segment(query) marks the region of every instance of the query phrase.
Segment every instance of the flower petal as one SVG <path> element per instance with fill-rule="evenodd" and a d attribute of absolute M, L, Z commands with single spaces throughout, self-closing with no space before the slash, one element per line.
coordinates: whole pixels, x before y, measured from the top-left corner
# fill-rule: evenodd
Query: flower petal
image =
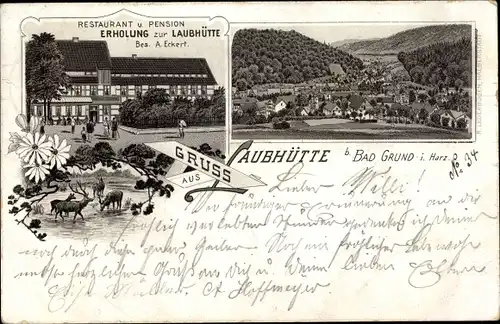
<path fill-rule="evenodd" d="M 31 133 L 26 136 L 22 138 L 22 142 L 26 144 L 26 145 L 31 147 L 33 144 L 33 136 Z"/>
<path fill-rule="evenodd" d="M 53 145 L 52 144 L 51 142 L 45 142 L 38 144 L 38 147 L 41 148 L 51 149 Z"/>
<path fill-rule="evenodd" d="M 33 143 L 34 144 L 38 145 L 38 144 L 40 137 L 40 133 L 38 132 L 36 132 L 34 136 Z"/>
<path fill-rule="evenodd" d="M 54 146 L 57 150 L 59 148 L 60 140 L 59 142 L 59 137 L 56 133 L 53 138 L 53 148 Z"/>
<path fill-rule="evenodd" d="M 26 163 L 28 163 L 30 165 L 34 165 L 34 159 L 35 153 L 34 151 L 30 151 L 29 154 L 26 154 L 23 161 Z M 32 158 L 33 158 L 33 162 L 30 162 Z"/>
<path fill-rule="evenodd" d="M 71 145 L 67 145 L 69 146 L 65 146 L 63 147 L 58 150 L 60 152 L 66 153 L 70 151 L 71 147 Z"/>
<path fill-rule="evenodd" d="M 68 147 L 68 145 L 66 139 L 63 139 L 61 142 L 59 147 L 57 148 L 61 149 L 67 147 Z"/>
<path fill-rule="evenodd" d="M 39 169 L 41 172 L 42 173 L 44 174 L 44 179 L 46 174 L 47 176 L 50 173 L 48 169 L 44 166 L 46 165 L 41 165 Z"/>
<path fill-rule="evenodd" d="M 31 151 L 31 147 L 27 147 L 20 144 L 19 148 L 16 150 L 16 154 L 22 159 Z"/>
<path fill-rule="evenodd" d="M 47 136 L 44 133 L 39 139 L 36 144 L 39 146 L 45 143 L 46 143 Z M 39 134 L 38 132 L 37 134 Z"/>
<path fill-rule="evenodd" d="M 27 176 L 29 176 L 36 170 L 34 169 L 36 168 L 32 167 L 28 169 L 29 170 L 25 172 L 26 177 Z"/>

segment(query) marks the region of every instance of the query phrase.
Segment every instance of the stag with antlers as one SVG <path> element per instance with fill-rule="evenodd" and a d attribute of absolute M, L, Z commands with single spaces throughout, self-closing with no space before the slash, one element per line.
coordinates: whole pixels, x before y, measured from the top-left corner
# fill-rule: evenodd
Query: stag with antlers
<path fill-rule="evenodd" d="M 89 203 L 93 201 L 93 198 L 90 198 L 88 194 L 82 186 L 80 181 L 77 181 L 78 188 L 73 188 L 70 183 L 69 187 L 73 192 L 79 194 L 83 196 L 82 200 L 78 201 L 62 201 L 56 205 L 56 210 L 55 219 L 57 219 L 58 214 L 64 220 L 62 213 L 64 212 L 67 216 L 71 212 L 75 212 L 73 222 L 77 222 L 76 221 L 77 214 L 81 216 L 82 220 L 85 220 L 81 212 Z"/>

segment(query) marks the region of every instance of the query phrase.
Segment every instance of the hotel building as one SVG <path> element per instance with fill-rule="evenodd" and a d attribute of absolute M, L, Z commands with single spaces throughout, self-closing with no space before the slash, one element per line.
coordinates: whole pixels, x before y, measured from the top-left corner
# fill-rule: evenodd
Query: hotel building
<path fill-rule="evenodd" d="M 74 38 L 70 40 L 60 40 L 56 42 L 63 56 L 63 63 L 67 74 L 70 78 L 70 86 L 62 95 L 60 99 L 51 101 L 51 109 L 52 119 L 56 122 L 61 118 L 66 118 L 70 116 L 80 119 L 88 118 L 99 123 L 103 121 L 105 117 L 111 118 L 118 115 L 120 104 L 129 99 L 135 99 L 138 93 L 144 94 L 148 90 L 154 88 L 166 89 L 172 98 L 183 97 L 193 100 L 197 97 L 204 97 L 210 99 L 218 85 L 205 58 L 168 58 L 138 57 L 134 54 L 130 57 L 110 57 L 107 41 L 91 41 Z M 43 116 L 43 103 L 39 102 L 31 106 L 33 115 Z"/>

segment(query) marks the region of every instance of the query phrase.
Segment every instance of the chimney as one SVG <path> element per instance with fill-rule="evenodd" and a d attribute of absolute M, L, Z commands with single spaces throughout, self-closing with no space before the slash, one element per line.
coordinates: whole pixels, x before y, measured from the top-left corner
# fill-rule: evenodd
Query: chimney
<path fill-rule="evenodd" d="M 79 41 L 79 37 L 74 37 L 73 36 L 72 41 L 76 43 L 77 42 Z"/>
<path fill-rule="evenodd" d="M 135 59 L 137 59 L 137 54 L 132 54 L 132 58 Z"/>

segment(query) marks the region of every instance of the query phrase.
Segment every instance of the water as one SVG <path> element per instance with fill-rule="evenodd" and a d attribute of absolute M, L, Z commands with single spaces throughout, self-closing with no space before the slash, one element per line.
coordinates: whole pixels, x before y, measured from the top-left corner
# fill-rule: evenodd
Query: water
<path fill-rule="evenodd" d="M 112 206 L 108 210 L 100 211 L 100 205 L 97 198 L 86 206 L 82 211 L 84 221 L 78 214 L 75 224 L 73 221 L 74 213 L 70 213 L 68 218 L 66 216 L 64 221 L 58 216 L 57 222 L 55 219 L 55 212 L 50 215 L 50 201 L 57 199 L 64 200 L 72 191 L 68 189 L 64 192 L 58 192 L 50 196 L 41 202 L 44 209 L 43 215 L 30 215 L 41 220 L 41 227 L 38 231 L 47 233 L 47 241 L 53 236 L 78 240 L 86 238 L 101 241 L 107 241 L 118 237 L 123 231 L 126 226 L 127 228 L 123 235 L 124 237 L 135 232 L 148 228 L 153 216 L 140 214 L 136 217 L 133 216 L 129 207 L 125 207 L 125 201 L 130 198 L 134 202 L 146 201 L 148 193 L 144 190 L 134 190 L 135 179 L 114 178 L 110 179 L 105 179 L 106 187 L 104 193 L 105 194 L 112 190 L 117 189 L 123 191 L 122 209 L 113 211 Z M 91 186 L 87 186 L 86 190 L 92 198 Z M 75 202 L 81 200 L 81 195 L 76 194 Z M 155 196 L 152 201 L 166 198 Z M 92 178 L 87 181 L 93 181 Z"/>

